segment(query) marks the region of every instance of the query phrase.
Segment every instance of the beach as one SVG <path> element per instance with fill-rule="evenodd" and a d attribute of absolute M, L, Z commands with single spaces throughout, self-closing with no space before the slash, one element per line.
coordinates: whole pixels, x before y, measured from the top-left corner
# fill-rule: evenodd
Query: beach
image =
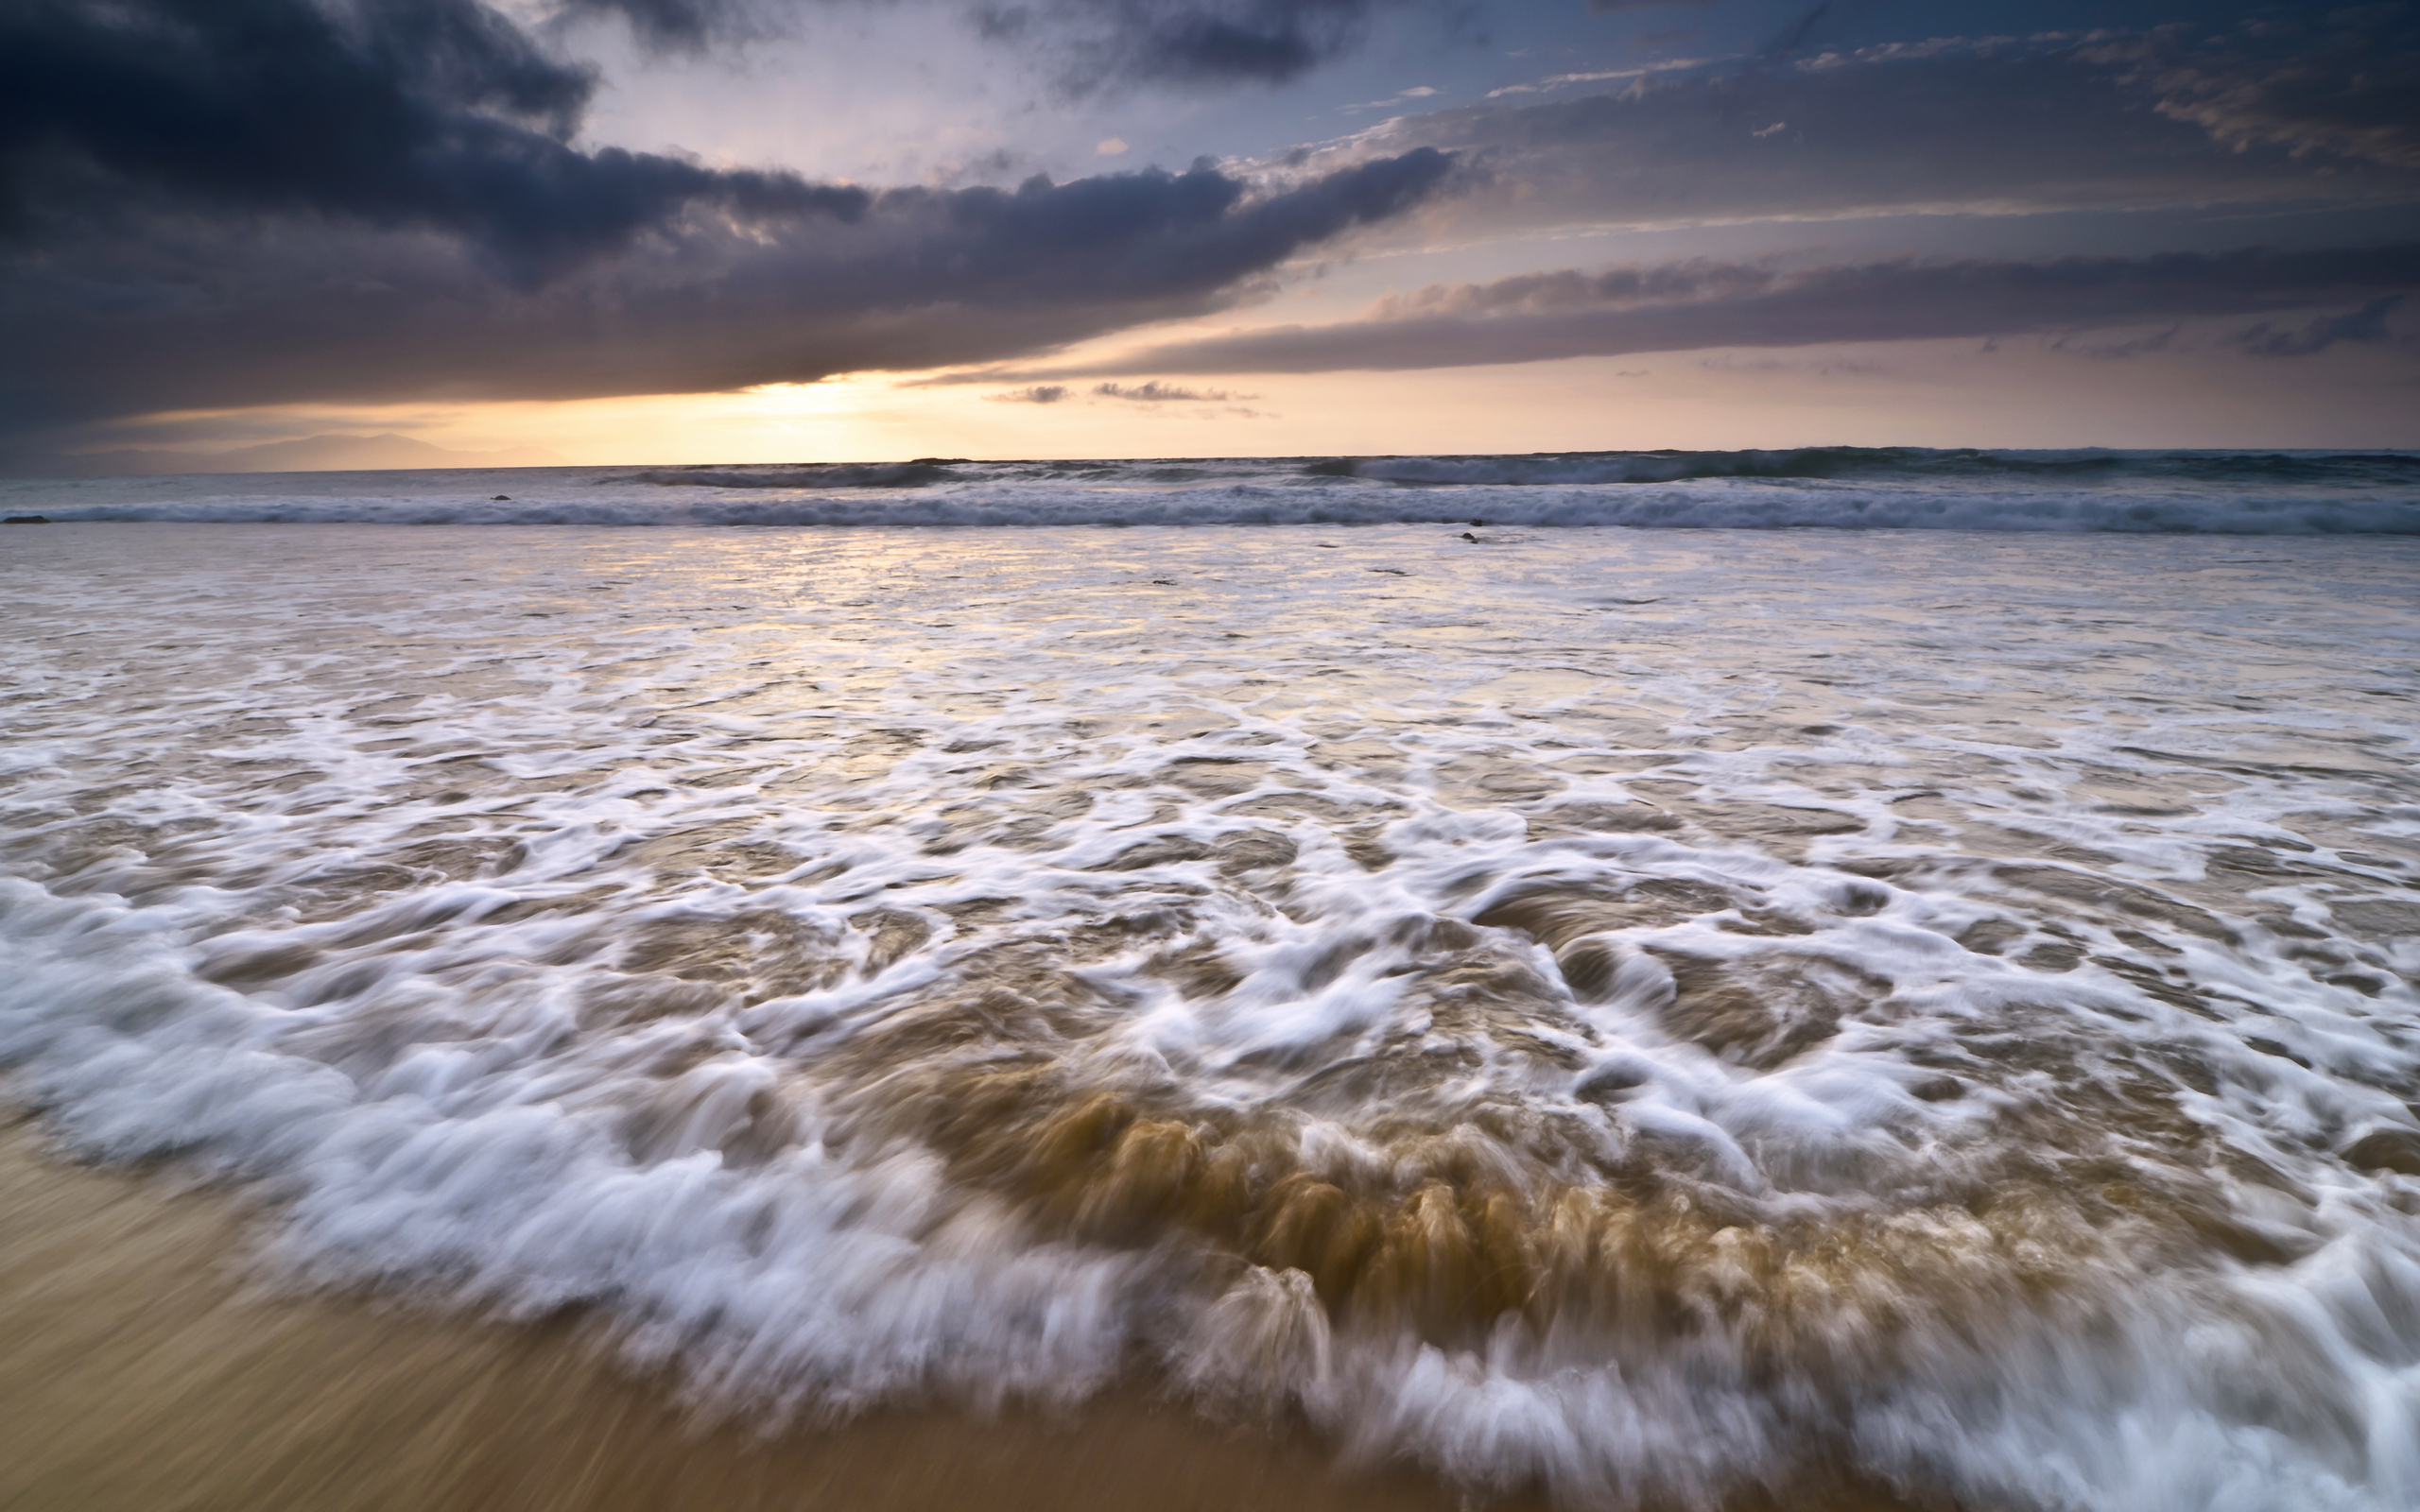
<path fill-rule="evenodd" d="M 533 1509 L 885 1507 L 903 1512 L 962 1507 L 1216 1509 L 1245 1505 L 1328 1512 L 1444 1512 L 1464 1503 L 1432 1478 L 1401 1467 L 1345 1466 L 1302 1431 L 1209 1421 L 1149 1392 L 1057 1413 L 897 1409 L 839 1425 L 768 1435 L 684 1413 L 671 1383 L 631 1379 L 570 1319 L 536 1326 L 466 1322 L 356 1297 L 273 1294 L 248 1280 L 245 1213 L 227 1194 L 61 1162 L 22 1123 L 0 1143 L 0 1194 L 11 1219 L 0 1235 L 0 1318 L 9 1330 L 0 1498 L 27 1508 L 452 1512 L 508 1505 Z M 1893 1512 L 1902 1504 L 1879 1487 L 1837 1486 L 1812 1476 L 1780 1493 L 1737 1498 L 1738 1512 Z M 1513 1510 L 1542 1504 L 1533 1493 L 1493 1503 Z"/>
<path fill-rule="evenodd" d="M 1740 475 L 1676 479 L 1673 509 L 1840 509 L 1857 489 L 1961 527 L 1904 530 L 1558 527 L 1586 490 L 1382 477 L 1359 516 L 1268 524 L 821 524 L 761 514 L 1046 496 L 1036 479 L 840 485 L 577 482 L 607 511 L 691 510 L 650 530 L 509 516 L 575 486 L 505 472 L 383 484 L 128 486 L 0 541 L 13 620 L 0 882 L 0 1057 L 13 1102 L 0 1307 L 32 1331 L 9 1357 L 9 1496 L 28 1506 L 1895 1506 L 2402 1505 L 2420 1486 L 2420 539 L 2311 524 L 2413 508 L 2393 489 L 2176 481 L 2037 490 Z M 1122 476 L 1081 495 L 1094 517 L 1204 488 L 1232 523 L 1241 484 Z M 2197 486 L 2224 518 L 2286 521 L 2264 534 L 2177 532 Z M 493 506 L 489 524 L 376 522 Z"/>

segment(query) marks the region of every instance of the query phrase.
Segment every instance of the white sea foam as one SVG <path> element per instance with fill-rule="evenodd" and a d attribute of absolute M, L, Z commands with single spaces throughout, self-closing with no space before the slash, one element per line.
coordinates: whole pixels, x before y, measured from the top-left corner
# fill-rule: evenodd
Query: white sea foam
<path fill-rule="evenodd" d="M 0 1057 L 70 1145 L 102 1159 L 176 1155 L 263 1187 L 295 1276 L 380 1282 L 521 1314 L 599 1303 L 638 1357 L 680 1363 L 702 1399 L 743 1413 L 837 1412 L 905 1396 L 1082 1398 L 1145 1356 L 1206 1402 L 1300 1409 L 1347 1445 L 1497 1486 L 1538 1476 L 1582 1504 L 1710 1496 L 1828 1453 L 1898 1481 L 2013 1507 L 2397 1508 L 2420 1489 L 2420 1185 L 2391 1168 L 2420 1149 L 2417 556 L 2407 541 L 1552 536 L 1490 526 L 1479 544 L 1430 526 L 1318 538 L 1150 529 L 1068 544 L 1039 534 L 194 530 L 23 532 L 0 564 L 17 616 L 0 927 Z M 1440 1181 L 1617 1216 L 1627 1248 L 1582 1267 L 1658 1300 L 1471 1314 L 1446 1269 L 1409 1270 L 1401 1315 L 1322 1297 L 1310 1273 L 1227 1252 L 1226 1230 L 1148 1206 L 1109 1156 L 1004 1157 L 1028 1125 L 1100 1096 L 1233 1140 L 1416 1223 Z"/>

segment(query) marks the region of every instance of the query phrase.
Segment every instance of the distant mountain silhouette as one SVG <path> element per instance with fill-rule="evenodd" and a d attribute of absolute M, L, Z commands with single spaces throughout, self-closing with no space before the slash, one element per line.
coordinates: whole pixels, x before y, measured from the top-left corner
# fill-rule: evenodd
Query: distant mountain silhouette
<path fill-rule="evenodd" d="M 108 451 L 56 458 L 60 475 L 95 476 L 197 473 L 565 466 L 564 458 L 544 448 L 521 447 L 485 452 L 449 450 L 392 432 L 369 436 L 332 434 L 213 452 L 141 448 Z"/>

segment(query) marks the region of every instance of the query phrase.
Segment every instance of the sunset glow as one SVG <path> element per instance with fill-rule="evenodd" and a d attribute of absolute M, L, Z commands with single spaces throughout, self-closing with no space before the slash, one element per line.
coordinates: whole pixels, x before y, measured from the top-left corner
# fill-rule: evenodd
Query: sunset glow
<path fill-rule="evenodd" d="M 200 26 L 191 69 L 63 0 L 42 0 L 0 26 L 31 109 L 7 161 L 16 227 L 0 335 L 19 356 L 0 388 L 0 459 L 16 472 L 144 470 L 312 435 L 401 434 L 455 452 L 531 448 L 571 463 L 1774 446 L 1794 444 L 2396 446 L 2413 444 L 2420 151 L 2410 135 L 2408 7 L 2169 14 L 2150 0 L 1906 5 L 1522 3 L 1459 11 L 1421 0 L 1076 0 L 995 11 L 942 0 L 786 6 L 768 0 L 589 0 L 485 11 L 473 0 L 427 0 L 464 38 L 444 73 L 395 61 L 415 6 L 385 0 L 319 31 L 303 0 L 254 0 Z M 305 148 L 321 84 L 413 126 L 347 128 L 351 165 Z M 113 91 L 149 92 L 183 132 L 154 150 L 106 123 Z M 232 110 L 241 70 L 288 71 L 268 115 Z"/>

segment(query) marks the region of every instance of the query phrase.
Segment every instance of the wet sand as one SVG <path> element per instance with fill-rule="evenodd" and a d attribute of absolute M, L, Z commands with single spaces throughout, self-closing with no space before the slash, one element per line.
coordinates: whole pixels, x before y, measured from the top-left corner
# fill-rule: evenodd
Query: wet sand
<path fill-rule="evenodd" d="M 18 1512 L 558 1512 L 843 1508 L 880 1512 L 1255 1508 L 1281 1512 L 1448 1512 L 1470 1503 L 1411 1468 L 1343 1469 L 1308 1435 L 1223 1428 L 1147 1398 L 1095 1402 L 1073 1414 L 898 1410 L 775 1437 L 692 1420 L 658 1383 L 632 1379 L 601 1359 L 573 1323 L 521 1327 L 446 1317 L 372 1298 L 283 1295 L 262 1287 L 237 1199 L 219 1190 L 66 1162 L 47 1152 L 38 1124 L 20 1118 L 0 1134 L 0 1504 Z M 1884 1512 L 1909 1505 L 1871 1490 L 1810 1487 L 1756 1510 Z M 1487 1503 L 1505 1512 L 1540 1512 L 1546 1500 L 1527 1493 Z"/>

